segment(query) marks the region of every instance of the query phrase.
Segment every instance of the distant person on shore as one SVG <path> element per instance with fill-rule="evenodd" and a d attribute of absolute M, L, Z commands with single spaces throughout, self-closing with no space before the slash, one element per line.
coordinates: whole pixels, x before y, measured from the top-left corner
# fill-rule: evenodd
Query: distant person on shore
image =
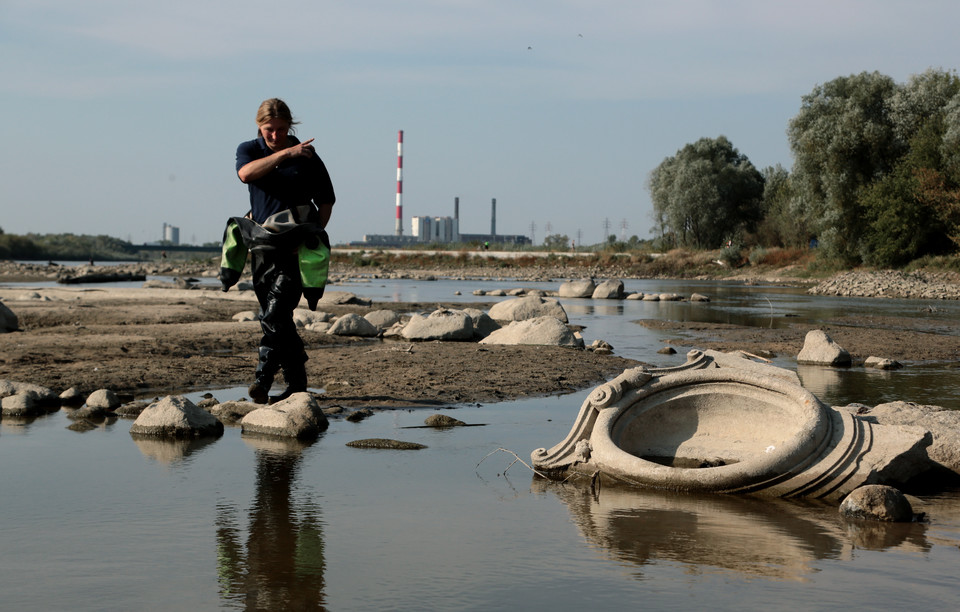
<path fill-rule="evenodd" d="M 326 167 L 315 151 L 312 137 L 302 142 L 293 134 L 294 120 L 289 107 L 281 99 L 273 98 L 262 102 L 256 115 L 257 138 L 239 144 L 236 153 L 236 171 L 240 180 L 249 186 L 250 210 L 245 218 L 231 218 L 246 249 L 252 253 L 253 284 L 260 306 L 260 320 L 262 332 L 254 381 L 247 392 L 256 404 L 280 400 L 308 389 L 305 365 L 307 355 L 293 319 L 293 312 L 305 294 L 312 309 L 322 293 L 329 257 L 329 240 L 324 230 L 330 218 L 335 200 L 334 190 Z M 276 373 L 282 369 L 287 388 L 280 396 L 268 396 Z M 315 282 L 306 281 L 322 267 L 322 280 Z M 225 290 L 230 286 L 221 275 Z"/>

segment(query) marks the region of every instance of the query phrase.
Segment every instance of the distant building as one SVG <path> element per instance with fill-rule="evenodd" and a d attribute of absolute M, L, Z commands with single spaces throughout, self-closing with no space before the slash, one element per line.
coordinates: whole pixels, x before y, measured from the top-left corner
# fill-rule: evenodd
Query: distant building
<path fill-rule="evenodd" d="M 422 217 L 416 216 L 411 219 L 412 235 L 417 238 L 417 242 L 440 243 L 455 243 L 460 242 L 459 226 L 458 220 L 452 217 Z"/>
<path fill-rule="evenodd" d="M 180 229 L 181 228 L 164 223 L 163 226 L 163 241 L 167 242 L 173 245 L 179 245 L 180 241 L 179 236 Z"/>

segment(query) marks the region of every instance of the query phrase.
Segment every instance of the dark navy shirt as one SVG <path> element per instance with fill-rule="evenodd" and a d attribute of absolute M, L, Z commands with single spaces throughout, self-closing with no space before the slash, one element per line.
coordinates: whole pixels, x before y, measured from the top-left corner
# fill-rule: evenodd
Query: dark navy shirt
<path fill-rule="evenodd" d="M 335 203 L 335 195 L 329 175 L 321 159 L 315 155 L 309 158 L 300 156 L 283 161 L 279 166 L 264 176 L 248 183 L 253 220 L 258 223 L 263 223 L 269 216 L 285 210 L 312 202 L 317 205 L 330 204 Z M 273 154 L 261 136 L 256 139 L 241 143 L 236 152 L 236 171 L 250 162 Z M 293 145 L 300 142 L 295 136 L 287 136 Z"/>

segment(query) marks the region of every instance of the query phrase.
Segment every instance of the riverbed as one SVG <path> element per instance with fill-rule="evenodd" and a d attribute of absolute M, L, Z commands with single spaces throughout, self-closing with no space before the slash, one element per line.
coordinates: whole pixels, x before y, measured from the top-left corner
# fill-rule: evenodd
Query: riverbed
<path fill-rule="evenodd" d="M 336 419 L 318 441 L 304 445 L 252 440 L 230 426 L 221 439 L 195 444 L 135 441 L 129 434 L 130 420 L 109 419 L 87 433 L 70 432 L 66 409 L 30 421 L 0 420 L 0 489 L 6 493 L 0 508 L 0 584 L 5 608 L 59 610 L 371 609 L 612 609 L 641 605 L 646 609 L 832 609 L 838 606 L 954 608 L 958 600 L 955 570 L 960 559 L 960 492 L 949 492 L 918 501 L 929 522 L 899 525 L 853 524 L 840 520 L 835 507 L 812 503 L 605 489 L 596 493 L 536 480 L 512 453 L 526 461 L 534 448 L 551 446 L 566 435 L 589 388 L 569 394 L 499 402 L 453 403 L 378 411 L 359 424 Z M 564 300 L 571 322 L 583 326 L 585 340 L 606 339 L 620 357 L 661 365 L 681 363 L 688 342 L 710 336 L 710 325 L 742 325 L 758 330 L 827 325 L 840 329 L 866 317 L 923 320 L 932 341 L 952 333 L 957 304 L 810 296 L 796 287 L 672 281 L 630 281 L 627 290 L 707 294 L 710 303 Z M 959 408 L 960 384 L 948 363 L 906 361 L 902 370 L 882 372 L 859 367 L 799 369 L 804 385 L 832 405 L 905 400 Z M 476 302 L 473 290 L 537 286 L 529 282 L 371 280 L 333 286 L 382 303 Z M 352 440 L 379 436 L 426 444 L 422 451 L 362 450 L 344 446 Z M 439 411 L 476 426 L 446 430 L 422 429 L 424 419 Z M 222 402 L 244 396 L 243 386 L 209 390 Z M 701 322 L 706 326 L 655 328 L 635 321 Z M 783 351 L 770 358 L 779 366 L 796 369 L 795 354 Z M 677 346 L 677 355 L 659 354 L 664 346 Z"/>

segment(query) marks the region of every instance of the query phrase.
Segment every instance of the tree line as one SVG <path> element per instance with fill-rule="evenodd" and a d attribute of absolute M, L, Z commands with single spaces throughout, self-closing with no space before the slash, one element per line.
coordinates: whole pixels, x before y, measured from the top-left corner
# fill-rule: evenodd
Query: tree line
<path fill-rule="evenodd" d="M 794 165 L 789 171 L 779 165 L 759 170 L 724 137 L 700 139 L 667 158 L 650 173 L 648 183 L 654 210 L 654 231 L 661 248 L 682 247 L 708 250 L 726 245 L 800 248 L 817 245 L 821 256 L 844 265 L 900 266 L 923 256 L 955 253 L 960 245 L 960 79 L 954 70 L 930 69 L 901 84 L 876 71 L 836 78 L 802 97 L 799 111 L 786 128 Z"/>
<path fill-rule="evenodd" d="M 105 260 L 128 260 L 136 250 L 129 242 L 105 235 L 45 234 L 32 234 L 18 235 L 5 233 L 0 228 L 0 259 L 84 261 L 88 259 Z"/>

